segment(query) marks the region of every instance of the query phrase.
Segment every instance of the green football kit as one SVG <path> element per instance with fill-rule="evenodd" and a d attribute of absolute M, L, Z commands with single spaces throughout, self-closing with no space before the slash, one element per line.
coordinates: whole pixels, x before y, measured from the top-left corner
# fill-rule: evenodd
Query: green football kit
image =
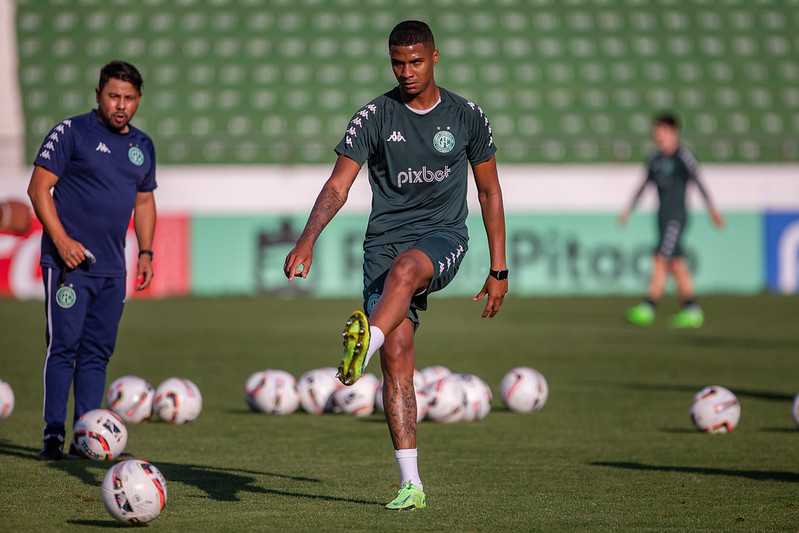
<path fill-rule="evenodd" d="M 684 254 L 680 241 L 687 222 L 687 212 L 685 199 L 687 184 L 693 181 L 707 202 L 708 196 L 698 177 L 698 164 L 692 153 L 686 147 L 680 146 L 673 154 L 668 155 L 658 152 L 649 160 L 647 178 L 641 188 L 651 181 L 656 184 L 660 202 L 658 214 L 659 240 L 655 252 L 665 258 L 678 257 Z"/>
<path fill-rule="evenodd" d="M 466 225 L 467 209 L 468 167 L 489 161 L 496 151 L 489 121 L 479 106 L 440 87 L 440 100 L 433 108 L 423 111 L 414 110 L 405 105 L 397 87 L 373 100 L 354 115 L 335 151 L 361 165 L 368 161 L 369 179 L 372 192 L 372 206 L 364 241 L 364 307 L 368 314 L 382 291 L 382 286 L 393 259 L 402 252 L 412 248 L 421 250 L 431 259 L 435 272 L 428 290 L 414 297 L 408 316 L 418 325 L 417 311 L 426 309 L 426 294 L 443 288 L 452 280 L 467 250 L 468 234 Z"/>

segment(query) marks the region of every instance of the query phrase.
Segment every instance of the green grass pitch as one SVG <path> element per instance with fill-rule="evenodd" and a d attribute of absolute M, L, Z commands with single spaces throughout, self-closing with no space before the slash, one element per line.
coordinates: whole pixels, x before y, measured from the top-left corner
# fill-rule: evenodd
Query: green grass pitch
<path fill-rule="evenodd" d="M 700 330 L 670 331 L 665 318 L 677 308 L 673 298 L 665 299 L 654 327 L 636 330 L 621 319 L 630 298 L 515 299 L 511 295 L 495 320 L 479 320 L 482 304 L 464 300 L 433 298 L 417 335 L 417 368 L 440 363 L 458 372 L 479 374 L 495 393 L 492 412 L 481 422 L 444 425 L 424 421 L 419 427 L 420 468 L 428 500 L 428 509 L 396 514 L 382 508 L 397 492 L 398 474 L 385 422 L 378 414 L 362 419 L 338 415 L 317 416 L 299 412 L 282 418 L 249 412 L 242 396 L 245 379 L 254 371 L 275 367 L 298 376 L 309 369 L 338 364 L 342 323 L 359 302 L 228 298 L 128 302 L 115 353 L 108 368 L 108 382 L 127 373 L 144 377 L 155 386 L 170 376 L 190 377 L 202 391 L 205 406 L 197 421 L 178 427 L 155 421 L 129 426 L 128 451 L 159 466 L 168 482 L 168 503 L 162 515 L 148 526 L 150 531 L 422 530 L 427 531 L 770 531 L 799 529 L 799 432 L 791 417 L 791 401 L 799 391 L 799 298 L 766 295 L 753 297 L 709 296 L 702 300 L 708 319 Z M 100 485 L 109 463 L 74 460 L 45 465 L 34 459 L 40 445 L 44 322 L 43 303 L 0 300 L 0 377 L 14 386 L 17 407 L 10 418 L 0 422 L 0 531 L 92 531 L 116 525 L 101 504 Z M 707 435 L 695 431 L 688 415 L 692 394 L 711 383 L 726 386 L 736 393 L 743 408 L 740 423 L 731 435 Z M 531 365 L 545 374 L 551 391 L 546 406 L 533 416 L 508 412 L 497 397 L 500 379 L 512 366 Z M 380 374 L 374 361 L 368 370 Z"/>

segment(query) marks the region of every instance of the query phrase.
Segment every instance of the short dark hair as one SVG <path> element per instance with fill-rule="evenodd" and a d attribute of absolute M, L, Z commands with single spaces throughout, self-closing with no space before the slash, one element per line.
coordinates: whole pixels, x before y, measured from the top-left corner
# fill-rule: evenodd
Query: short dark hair
<path fill-rule="evenodd" d="M 679 119 L 675 113 L 669 112 L 664 112 L 656 116 L 653 122 L 655 125 L 660 124 L 668 125 L 674 129 L 680 130 Z"/>
<path fill-rule="evenodd" d="M 396 25 L 390 33 L 388 43 L 389 47 L 400 46 L 411 46 L 420 43 L 435 49 L 435 43 L 432 31 L 426 23 L 415 20 L 407 20 Z"/>
<path fill-rule="evenodd" d="M 132 64 L 122 61 L 115 60 L 110 62 L 103 67 L 100 72 L 100 77 L 98 87 L 100 92 L 110 79 L 118 79 L 122 81 L 131 83 L 140 93 L 143 82 L 141 75 L 137 69 Z"/>

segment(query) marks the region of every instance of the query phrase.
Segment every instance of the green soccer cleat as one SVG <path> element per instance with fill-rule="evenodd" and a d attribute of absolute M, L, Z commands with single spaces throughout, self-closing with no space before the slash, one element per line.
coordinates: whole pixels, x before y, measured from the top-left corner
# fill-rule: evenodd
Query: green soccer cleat
<path fill-rule="evenodd" d="M 629 322 L 635 325 L 645 327 L 649 326 L 653 323 L 655 316 L 655 311 L 653 307 L 646 302 L 642 302 L 635 306 L 629 308 L 627 311 L 626 317 Z"/>
<path fill-rule="evenodd" d="M 393 510 L 404 510 L 423 509 L 426 505 L 426 499 L 423 491 L 408 481 L 398 492 L 398 496 L 391 502 L 384 506 L 388 509 Z"/>
<path fill-rule="evenodd" d="M 354 384 L 361 376 L 365 367 L 366 355 L 369 345 L 369 328 L 366 316 L 360 311 L 354 311 L 351 315 L 346 323 L 346 327 L 342 334 L 344 338 L 344 351 L 342 361 L 338 369 L 337 378 L 345 385 L 349 386 Z"/>
<path fill-rule="evenodd" d="M 698 328 L 702 326 L 704 321 L 704 313 L 699 307 L 694 307 L 690 308 L 686 308 L 673 315 L 670 320 L 670 327 L 674 329 L 694 328 Z"/>

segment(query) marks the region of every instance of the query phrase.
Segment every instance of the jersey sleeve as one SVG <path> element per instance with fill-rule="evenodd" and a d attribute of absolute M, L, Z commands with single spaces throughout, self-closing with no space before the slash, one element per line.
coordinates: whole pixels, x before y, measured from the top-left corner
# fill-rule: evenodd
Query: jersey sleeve
<path fill-rule="evenodd" d="M 139 184 L 138 188 L 138 192 L 151 192 L 157 188 L 157 183 L 155 178 L 156 158 L 155 149 L 153 144 L 148 138 L 147 149 L 150 165 L 148 170 Z"/>
<path fill-rule="evenodd" d="M 691 151 L 684 147 L 680 147 L 678 151 L 678 155 L 682 161 L 686 168 L 689 179 L 697 179 L 699 171 L 699 165 L 697 161 Z"/>
<path fill-rule="evenodd" d="M 496 152 L 496 147 L 493 140 L 492 128 L 487 117 L 481 108 L 473 102 L 468 101 L 464 110 L 463 120 L 469 133 L 470 139 L 467 149 L 467 158 L 473 166 L 489 160 Z"/>
<path fill-rule="evenodd" d="M 72 119 L 66 119 L 54 127 L 45 138 L 34 161 L 34 165 L 43 167 L 57 176 L 60 177 L 68 166 L 77 142 L 76 138 L 78 135 L 77 129 L 73 128 Z"/>
<path fill-rule="evenodd" d="M 710 198 L 708 193 L 702 182 L 699 178 L 699 165 L 692 152 L 683 146 L 681 146 L 678 151 L 678 155 L 685 166 L 688 180 L 692 180 L 696 185 L 701 195 L 706 203 L 710 204 Z"/>
<path fill-rule="evenodd" d="M 374 152 L 378 144 L 381 118 L 383 112 L 382 105 L 378 99 L 366 105 L 353 116 L 342 139 L 334 149 L 337 154 L 346 156 L 360 165 L 364 164 Z"/>

